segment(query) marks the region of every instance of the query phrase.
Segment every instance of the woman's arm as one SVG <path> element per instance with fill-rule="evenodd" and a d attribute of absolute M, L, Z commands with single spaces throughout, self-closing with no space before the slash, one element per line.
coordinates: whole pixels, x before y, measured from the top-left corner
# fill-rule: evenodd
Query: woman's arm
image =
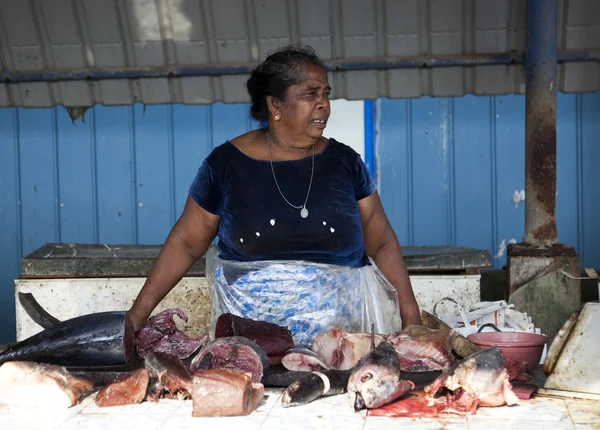
<path fill-rule="evenodd" d="M 218 231 L 220 217 L 206 211 L 188 196 L 183 213 L 172 229 L 150 271 L 145 283 L 129 311 L 135 331 L 139 330 L 154 309 L 181 279 L 198 259 L 205 254 Z"/>
<path fill-rule="evenodd" d="M 358 201 L 367 256 L 371 257 L 379 268 L 397 291 L 399 302 L 399 310 L 401 315 L 403 327 L 420 324 L 420 311 L 414 295 L 408 272 L 406 268 L 399 243 L 384 211 L 379 195 L 376 191 L 370 196 Z"/>

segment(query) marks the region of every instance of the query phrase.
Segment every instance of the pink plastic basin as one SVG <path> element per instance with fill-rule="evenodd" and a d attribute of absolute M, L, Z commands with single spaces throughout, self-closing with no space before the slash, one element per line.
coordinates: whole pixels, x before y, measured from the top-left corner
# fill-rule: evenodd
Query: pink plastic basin
<path fill-rule="evenodd" d="M 531 370 L 539 365 L 543 351 L 544 346 L 547 341 L 546 336 L 534 333 L 516 332 L 484 332 L 468 335 L 467 338 L 474 344 L 484 349 L 489 347 L 498 346 L 502 353 L 505 359 L 510 359 L 516 361 L 525 362 L 529 368 Z"/>

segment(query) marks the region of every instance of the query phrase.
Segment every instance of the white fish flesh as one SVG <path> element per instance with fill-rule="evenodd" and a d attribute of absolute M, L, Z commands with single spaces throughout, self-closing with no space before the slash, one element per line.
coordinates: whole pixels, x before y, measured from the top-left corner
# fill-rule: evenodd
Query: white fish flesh
<path fill-rule="evenodd" d="M 93 382 L 72 376 L 63 366 L 23 361 L 11 361 L 0 365 L 0 405 L 13 406 L 69 408 L 77 404 L 80 400 L 93 392 L 94 387 Z"/>

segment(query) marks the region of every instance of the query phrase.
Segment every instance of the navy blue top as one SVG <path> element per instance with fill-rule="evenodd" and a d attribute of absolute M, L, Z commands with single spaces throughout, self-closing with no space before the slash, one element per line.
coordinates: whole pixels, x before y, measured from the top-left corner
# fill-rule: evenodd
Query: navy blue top
<path fill-rule="evenodd" d="M 246 261 L 269 260 L 304 260 L 319 263 L 358 267 L 368 264 L 365 252 L 362 227 L 357 202 L 375 192 L 376 186 L 359 154 L 348 146 L 330 138 L 329 143 L 321 153 L 315 155 L 315 165 L 313 182 L 307 204 L 309 215 L 304 220 L 300 215 L 300 209 L 292 208 L 281 196 L 276 186 L 269 161 L 259 160 L 247 156 L 229 141 L 215 148 L 203 162 L 189 189 L 190 196 L 204 209 L 221 217 L 218 235 L 219 257 L 225 260 Z M 287 200 L 295 206 L 300 206 L 304 203 L 311 175 L 312 155 L 302 159 L 291 161 L 274 161 L 273 166 L 280 187 Z"/>

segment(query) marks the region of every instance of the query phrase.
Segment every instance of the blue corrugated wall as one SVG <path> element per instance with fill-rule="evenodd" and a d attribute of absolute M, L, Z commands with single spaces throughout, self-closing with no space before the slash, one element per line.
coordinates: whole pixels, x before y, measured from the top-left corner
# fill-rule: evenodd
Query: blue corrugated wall
<path fill-rule="evenodd" d="M 248 118 L 247 105 L 216 104 L 209 106 L 168 106 L 96 107 L 85 113 L 85 124 L 77 120 L 74 125 L 64 109 L 0 109 L 0 328 L 0 343 L 14 340 L 14 278 L 19 275 L 21 258 L 47 242 L 114 243 L 161 244 L 183 207 L 188 186 L 200 163 L 216 144 L 258 126 Z M 378 178 L 384 206 L 403 245 L 435 245 L 456 244 L 487 249 L 495 255 L 501 240 L 522 239 L 524 218 L 522 201 L 516 208 L 512 201 L 513 191 L 524 189 L 524 96 L 466 97 L 450 99 L 379 100 L 376 105 Z M 595 165 L 600 158 L 600 93 L 558 96 L 559 144 L 558 216 L 560 240 L 576 246 L 586 266 L 598 267 L 600 256 L 600 190 L 600 171 Z M 504 258 L 494 259 L 498 268 L 504 264 Z"/>
<path fill-rule="evenodd" d="M 490 250 L 496 268 L 505 265 L 506 257 L 501 245 L 513 239 L 520 243 L 524 233 L 524 203 L 517 200 L 517 206 L 513 201 L 513 193 L 524 190 L 525 96 L 479 97 L 469 95 L 461 98 L 423 98 L 412 100 L 395 100 L 383 99 L 378 101 L 378 162 L 380 190 L 386 211 L 402 245 L 447 245 L 454 244 Z M 559 94 L 557 104 L 557 177 L 557 225 L 560 241 L 575 246 L 585 267 L 600 267 L 600 118 L 600 93 L 587 94 Z"/>

